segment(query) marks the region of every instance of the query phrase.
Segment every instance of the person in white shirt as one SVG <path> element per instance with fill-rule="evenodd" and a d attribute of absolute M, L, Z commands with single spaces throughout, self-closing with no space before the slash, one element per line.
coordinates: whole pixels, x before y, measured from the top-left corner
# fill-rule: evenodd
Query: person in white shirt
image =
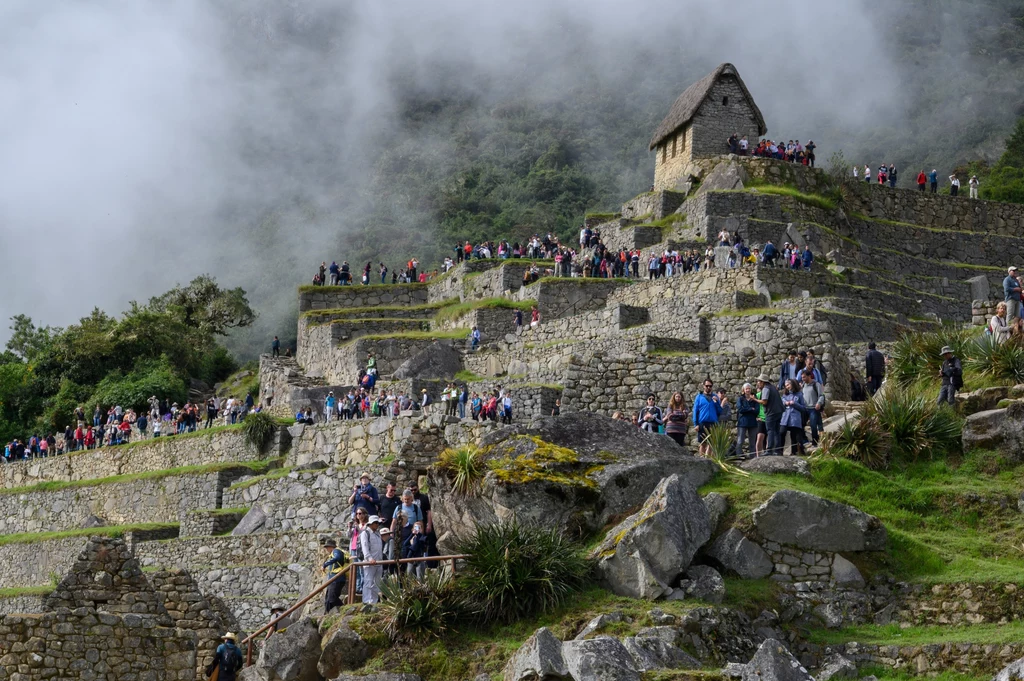
<path fill-rule="evenodd" d="M 1011 337 L 1012 327 L 1007 321 L 1007 304 L 1002 301 L 997 304 L 996 313 L 990 320 L 988 328 L 991 334 L 997 342 L 1001 344 Z"/>
<path fill-rule="evenodd" d="M 865 182 L 870 183 L 871 181 L 871 169 L 869 165 L 865 164 L 864 169 L 864 178 Z"/>
<path fill-rule="evenodd" d="M 970 178 L 969 182 L 969 186 L 970 198 L 974 199 L 978 199 L 978 192 L 979 182 L 978 177 L 975 175 Z"/>
<path fill-rule="evenodd" d="M 852 169 L 852 174 L 855 181 L 859 180 L 859 167 L 855 164 Z"/>
<path fill-rule="evenodd" d="M 748 151 L 749 143 L 747 137 L 748 136 L 744 136 L 740 139 L 739 144 L 740 154 L 746 156 Z"/>
<path fill-rule="evenodd" d="M 951 185 L 950 190 L 950 196 L 957 196 L 960 186 L 960 182 L 955 174 L 949 177 Z"/>

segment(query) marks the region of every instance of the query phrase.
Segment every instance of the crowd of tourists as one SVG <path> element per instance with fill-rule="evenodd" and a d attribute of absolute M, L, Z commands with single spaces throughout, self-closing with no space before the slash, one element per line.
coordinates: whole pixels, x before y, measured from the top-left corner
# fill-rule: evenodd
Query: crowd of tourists
<path fill-rule="evenodd" d="M 251 392 L 244 399 L 211 397 L 205 403 L 187 402 L 183 405 L 153 396 L 149 399 L 147 408 L 138 411 L 116 405 L 105 410 L 96 404 L 91 417 L 87 417 L 86 409 L 82 404 L 74 410 L 73 424 L 68 424 L 62 432 L 34 433 L 24 440 L 16 438 L 5 444 L 3 456 L 5 462 L 46 457 L 79 451 L 92 450 L 129 443 L 134 440 L 189 433 L 204 428 L 238 423 L 249 413 L 255 413 L 270 405 L 274 392 L 270 387 L 261 404 L 256 404 Z"/>
<path fill-rule="evenodd" d="M 870 165 L 866 164 L 862 168 L 856 164 L 852 166 L 852 176 L 854 181 L 875 182 L 880 185 L 895 188 L 898 180 L 898 171 L 894 163 L 882 163 L 874 172 Z M 922 168 L 916 176 L 916 185 L 920 192 L 930 191 L 933 195 L 938 192 L 939 182 L 938 170 L 933 168 L 929 173 Z M 962 185 L 958 175 L 954 172 L 948 178 L 950 196 L 958 196 Z M 969 197 L 977 200 L 980 181 L 977 175 L 973 175 L 968 179 Z"/>
<path fill-rule="evenodd" d="M 331 538 L 323 542 L 324 561 L 321 567 L 326 578 L 333 578 L 344 573 L 349 563 L 370 563 L 353 568 L 356 592 L 364 603 L 373 604 L 380 599 L 380 583 L 385 574 L 397 574 L 400 570 L 398 563 L 382 564 L 390 561 L 426 558 L 437 555 L 437 541 L 429 497 L 420 492 L 417 481 L 409 482 L 400 493 L 394 482 L 387 481 L 383 495 L 375 488 L 370 473 L 363 473 L 348 500 L 351 505 L 351 514 L 347 532 L 338 540 Z M 325 609 L 327 613 L 341 604 L 349 573 L 334 580 L 325 591 Z M 401 564 L 401 570 L 422 580 L 428 567 L 435 567 L 430 562 L 420 560 Z"/>

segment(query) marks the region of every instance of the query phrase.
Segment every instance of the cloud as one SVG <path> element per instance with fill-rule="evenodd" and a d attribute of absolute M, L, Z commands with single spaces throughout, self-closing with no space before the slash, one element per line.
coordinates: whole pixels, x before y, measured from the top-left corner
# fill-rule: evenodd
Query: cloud
<path fill-rule="evenodd" d="M 873 124 L 878 109 L 899 116 L 901 82 L 887 43 L 862 2 L 651 0 L 520 0 L 514 3 L 459 0 L 376 2 L 285 1 L 81 3 L 10 0 L 0 5 L 0 242 L 7 257 L 8 287 L 0 302 L 0 318 L 23 312 L 44 324 L 67 325 L 97 306 L 114 312 L 204 272 L 249 290 L 266 315 L 260 333 L 276 333 L 294 304 L 294 284 L 307 279 L 316 263 L 343 249 L 360 225 L 358 218 L 379 201 L 401 202 L 369 192 L 380 153 L 395 138 L 443 148 L 446 141 L 436 130 L 401 127 L 398 117 L 406 87 L 425 93 L 453 87 L 480 93 L 479 106 L 526 97 L 553 99 L 577 96 L 579 84 L 613 87 L 647 72 L 652 80 L 648 94 L 668 106 L 681 89 L 722 61 L 735 62 L 768 119 L 769 136 L 815 138 L 822 150 Z"/>

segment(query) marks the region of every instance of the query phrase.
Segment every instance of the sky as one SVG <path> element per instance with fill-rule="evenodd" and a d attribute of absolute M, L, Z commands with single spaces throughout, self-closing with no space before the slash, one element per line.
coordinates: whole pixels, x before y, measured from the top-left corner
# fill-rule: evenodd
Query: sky
<path fill-rule="evenodd" d="M 611 82 L 640 68 L 668 74 L 662 97 L 666 108 L 684 86 L 726 60 L 735 63 L 766 117 L 770 131 L 783 137 L 857 135 L 876 120 L 879 111 L 896 118 L 907 107 L 905 71 L 892 65 L 891 44 L 867 2 L 652 0 L 520 0 L 516 3 L 457 0 L 376 3 L 280 0 L 89 2 L 10 0 L 0 4 L 0 231 L 8 275 L 0 301 L 0 319 L 24 312 L 41 324 L 62 326 L 75 321 L 96 306 L 114 313 L 206 272 L 228 285 L 245 287 L 271 322 L 293 306 L 295 271 L 311 271 L 328 245 L 344 244 L 359 226 L 336 216 L 358 213 L 380 198 L 366 193 L 382 142 L 395 133 L 404 87 L 427 92 L 448 86 L 452 72 L 466 75 L 463 86 L 481 88 L 483 105 L 532 93 L 551 98 L 565 97 L 584 74 Z"/>

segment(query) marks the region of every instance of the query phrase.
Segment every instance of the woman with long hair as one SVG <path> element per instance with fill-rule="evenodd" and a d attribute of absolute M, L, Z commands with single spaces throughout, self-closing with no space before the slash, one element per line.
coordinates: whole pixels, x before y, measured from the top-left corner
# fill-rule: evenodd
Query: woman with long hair
<path fill-rule="evenodd" d="M 686 446 L 688 411 L 685 405 L 682 393 L 677 391 L 672 396 L 669 402 L 664 416 L 665 430 L 666 434 L 681 446 Z"/>

